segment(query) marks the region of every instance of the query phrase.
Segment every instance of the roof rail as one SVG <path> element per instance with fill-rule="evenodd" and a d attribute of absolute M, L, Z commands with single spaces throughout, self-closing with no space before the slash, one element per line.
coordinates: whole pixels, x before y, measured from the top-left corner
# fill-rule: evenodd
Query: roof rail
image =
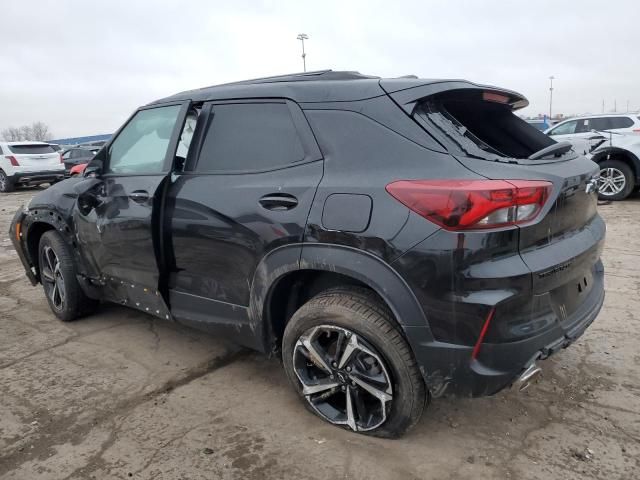
<path fill-rule="evenodd" d="M 242 85 L 264 83 L 289 82 L 317 80 L 342 80 L 379 78 L 379 77 L 364 75 L 354 71 L 334 71 L 330 69 L 316 71 L 304 72 L 265 77 L 222 84 L 215 86 L 225 86 Z"/>

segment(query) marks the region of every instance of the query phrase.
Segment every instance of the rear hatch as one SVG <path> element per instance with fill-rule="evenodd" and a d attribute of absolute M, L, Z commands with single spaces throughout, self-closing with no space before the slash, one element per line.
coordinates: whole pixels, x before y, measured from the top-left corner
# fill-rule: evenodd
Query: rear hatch
<path fill-rule="evenodd" d="M 559 319 L 569 327 L 581 303 L 591 291 L 600 267 L 599 259 L 603 245 L 605 230 L 604 223 L 597 213 L 597 194 L 594 187 L 598 169 L 596 164 L 555 141 L 512 113 L 514 109 L 529 104 L 523 97 L 513 92 L 461 82 L 450 82 L 452 88 L 446 88 L 446 81 L 435 84 L 392 92 L 391 97 L 462 164 L 472 171 L 489 179 L 504 180 L 534 180 L 551 182 L 552 189 L 539 214 L 531 222 L 518 225 L 520 255 L 532 272 L 532 288 L 534 294 L 550 294 Z"/>
<path fill-rule="evenodd" d="M 7 145 L 11 154 L 20 166 L 16 167 L 21 171 L 26 172 L 31 172 L 59 170 L 65 167 L 61 162 L 61 155 L 51 145 L 44 143 L 37 143 L 16 143 Z"/>

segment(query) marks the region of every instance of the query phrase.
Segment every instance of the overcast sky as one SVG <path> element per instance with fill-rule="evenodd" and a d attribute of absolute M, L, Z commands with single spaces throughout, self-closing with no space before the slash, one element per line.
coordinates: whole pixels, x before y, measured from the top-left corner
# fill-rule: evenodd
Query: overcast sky
<path fill-rule="evenodd" d="M 554 112 L 571 113 L 601 112 L 603 99 L 608 112 L 617 100 L 617 111 L 640 109 L 640 1 L 615 1 L 458 1 L 454 0 L 388 1 L 212 1 L 113 0 L 95 1 L 74 0 L 4 1 L 0 10 L 0 129 L 40 120 L 47 123 L 56 138 L 113 132 L 138 105 L 179 91 L 236 80 L 301 71 L 300 43 L 295 36 L 302 31 L 311 37 L 306 43 L 308 71 L 329 68 L 389 77 L 413 74 L 427 78 L 459 78 L 506 87 L 523 93 L 532 103 L 524 112 L 532 115 L 549 111 L 549 76 L 554 74 Z"/>

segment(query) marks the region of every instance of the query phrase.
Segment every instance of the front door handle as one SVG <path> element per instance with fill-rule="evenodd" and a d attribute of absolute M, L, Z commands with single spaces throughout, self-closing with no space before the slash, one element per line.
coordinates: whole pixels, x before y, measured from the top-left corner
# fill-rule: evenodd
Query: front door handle
<path fill-rule="evenodd" d="M 129 196 L 130 199 L 137 203 L 144 203 L 148 201 L 150 197 L 148 191 L 138 190 L 130 193 Z"/>
<path fill-rule="evenodd" d="M 264 196 L 260 198 L 259 202 L 262 207 L 269 210 L 276 211 L 290 210 L 297 206 L 298 202 L 297 198 L 292 195 L 288 194 L 280 193 L 273 193 Z"/>

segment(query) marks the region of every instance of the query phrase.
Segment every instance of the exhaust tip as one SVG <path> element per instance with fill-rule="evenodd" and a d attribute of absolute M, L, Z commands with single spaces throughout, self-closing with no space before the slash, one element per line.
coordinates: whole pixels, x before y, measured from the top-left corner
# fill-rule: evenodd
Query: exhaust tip
<path fill-rule="evenodd" d="M 516 388 L 518 392 L 523 392 L 528 389 L 532 382 L 538 378 L 542 372 L 541 368 L 534 363 L 527 367 L 516 380 L 514 383 L 514 387 Z"/>

